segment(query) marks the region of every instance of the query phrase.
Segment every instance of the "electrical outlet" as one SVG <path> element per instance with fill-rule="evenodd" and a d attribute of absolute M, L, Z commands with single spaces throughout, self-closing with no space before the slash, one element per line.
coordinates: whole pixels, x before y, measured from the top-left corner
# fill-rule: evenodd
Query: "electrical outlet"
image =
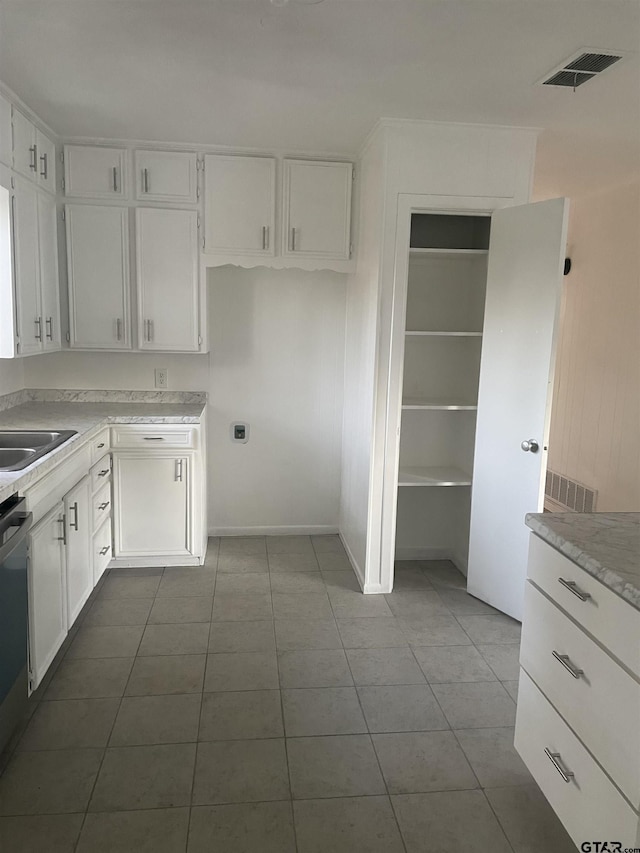
<path fill-rule="evenodd" d="M 155 368 L 155 388 L 166 389 L 168 386 L 168 370 L 165 368 Z"/>

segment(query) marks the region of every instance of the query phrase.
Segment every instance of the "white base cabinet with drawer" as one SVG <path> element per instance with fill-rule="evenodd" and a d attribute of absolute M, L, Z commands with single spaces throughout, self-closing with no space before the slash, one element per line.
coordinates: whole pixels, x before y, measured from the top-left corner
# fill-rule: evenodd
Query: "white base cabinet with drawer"
<path fill-rule="evenodd" d="M 521 669 L 516 724 L 515 747 L 578 847 L 587 842 L 620 842 L 621 849 L 637 847 L 640 842 L 640 665 L 638 639 L 640 635 L 640 612 L 536 535 L 531 534 L 521 648 Z"/>
<path fill-rule="evenodd" d="M 91 480 L 87 475 L 64 497 L 64 543 L 66 554 L 67 625 L 68 630 L 72 626 L 92 591 L 94 586 L 91 556 L 92 529 Z"/>

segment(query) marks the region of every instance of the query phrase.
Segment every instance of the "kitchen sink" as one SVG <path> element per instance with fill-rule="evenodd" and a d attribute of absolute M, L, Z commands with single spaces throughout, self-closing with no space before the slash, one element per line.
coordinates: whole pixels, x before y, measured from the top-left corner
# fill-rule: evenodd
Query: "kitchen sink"
<path fill-rule="evenodd" d="M 26 467 L 64 443 L 77 433 L 71 430 L 57 431 L 40 431 L 30 430 L 4 431 L 0 430 L 0 472 L 7 472 L 19 470 Z"/>

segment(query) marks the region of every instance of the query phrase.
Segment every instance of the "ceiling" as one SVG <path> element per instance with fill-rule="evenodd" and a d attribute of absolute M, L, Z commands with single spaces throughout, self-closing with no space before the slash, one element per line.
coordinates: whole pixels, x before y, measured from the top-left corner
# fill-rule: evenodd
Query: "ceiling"
<path fill-rule="evenodd" d="M 638 175 L 640 154 L 640 3 L 635 0 L 329 0 L 310 6 L 294 0 L 279 8 L 263 0 L 0 0 L 0 78 L 60 135 L 217 144 L 235 147 L 354 154 L 379 116 L 534 126 L 542 128 L 535 195 L 589 192 Z M 630 52 L 624 60 L 576 91 L 538 86 L 536 82 L 582 46 Z"/>

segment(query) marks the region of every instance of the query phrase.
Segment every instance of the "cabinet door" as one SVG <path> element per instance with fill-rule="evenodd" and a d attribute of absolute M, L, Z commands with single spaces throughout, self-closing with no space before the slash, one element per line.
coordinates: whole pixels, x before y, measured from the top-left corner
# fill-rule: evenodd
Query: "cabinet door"
<path fill-rule="evenodd" d="M 92 550 L 92 506 L 90 484 L 90 477 L 86 476 L 64 497 L 66 549 L 67 627 L 71 628 L 93 588 Z"/>
<path fill-rule="evenodd" d="M 36 181 L 38 168 L 35 127 L 27 118 L 14 107 L 12 123 L 13 129 L 13 164 L 15 171 Z"/>
<path fill-rule="evenodd" d="M 124 455 L 114 454 L 114 519 L 115 557 L 140 557 L 160 555 L 190 555 L 192 551 L 190 525 L 191 509 L 190 486 L 190 457 L 156 453 L 142 452 Z"/>
<path fill-rule="evenodd" d="M 555 342 L 567 232 L 568 202 L 564 199 L 552 199 L 540 203 L 508 208 L 494 213 L 492 219 L 479 388 L 473 478 L 468 573 L 468 592 L 521 621 L 524 595 L 529 538 L 524 521 L 527 512 L 542 512 L 553 377 Z M 538 452 L 523 452 L 522 441 L 536 440 Z"/>
<path fill-rule="evenodd" d="M 98 349 L 131 349 L 129 313 L 129 271 L 128 208 L 81 205 L 66 205 L 67 260 L 70 320 L 70 347 L 75 348 Z"/>
<path fill-rule="evenodd" d="M 47 136 L 38 130 L 36 130 L 37 164 L 37 180 L 40 187 L 54 194 L 56 190 L 55 173 L 56 160 L 55 153 L 55 145 Z"/>
<path fill-rule="evenodd" d="M 275 186 L 276 164 L 275 158 L 209 155 L 205 159 L 205 252 L 273 256 L 275 244 Z"/>
<path fill-rule="evenodd" d="M 165 202 L 196 203 L 197 180 L 196 154 L 186 152 L 136 151 L 135 158 L 136 170 L 136 198 L 143 200 Z"/>
<path fill-rule="evenodd" d="M 87 146 L 67 145 L 64 150 L 65 180 L 65 192 L 67 196 L 94 198 L 123 198 L 127 196 L 126 177 L 126 149 L 95 146 Z"/>
<path fill-rule="evenodd" d="M 57 235 L 57 214 L 55 198 L 39 191 L 37 200 L 38 214 L 38 234 L 39 260 L 43 345 L 44 351 L 52 351 L 59 350 L 61 345 Z"/>
<path fill-rule="evenodd" d="M 64 529 L 64 510 L 61 501 L 30 531 L 28 555 L 30 650 L 31 688 L 35 689 L 41 681 L 67 634 L 66 601 L 63 543 Z"/>
<path fill-rule="evenodd" d="M 36 187 L 23 180 L 16 179 L 13 198 L 13 232 L 16 300 L 19 356 L 42 352 L 44 334 L 40 299 L 39 277 L 38 216 L 38 200 Z"/>
<path fill-rule="evenodd" d="M 139 343 L 140 350 L 184 351 L 199 352 L 197 215 L 195 211 L 137 208 L 136 213 L 136 231 Z"/>
<path fill-rule="evenodd" d="M 316 256 L 348 259 L 350 255 L 350 220 L 353 165 L 348 163 L 290 160 L 284 159 L 283 237 L 283 255 L 291 257 L 298 256 Z"/>
<path fill-rule="evenodd" d="M 0 161 L 9 167 L 12 166 L 13 155 L 12 148 L 12 131 L 11 106 L 10 102 L 0 95 Z"/>

